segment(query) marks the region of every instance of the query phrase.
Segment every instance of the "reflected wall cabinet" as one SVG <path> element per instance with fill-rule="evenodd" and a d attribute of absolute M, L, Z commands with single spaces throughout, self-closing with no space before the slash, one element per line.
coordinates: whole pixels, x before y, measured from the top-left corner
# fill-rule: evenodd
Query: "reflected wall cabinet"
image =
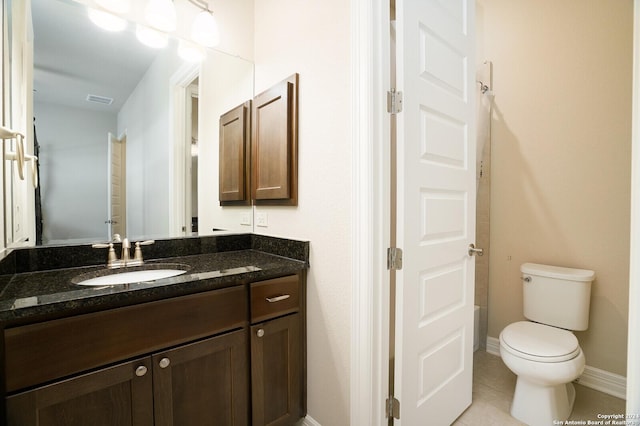
<path fill-rule="evenodd" d="M 251 101 L 247 101 L 224 114 L 220 117 L 219 130 L 219 197 L 220 205 L 250 205 L 250 145 L 249 141 L 251 121 L 250 117 L 251 111 Z"/>
<path fill-rule="evenodd" d="M 298 103 L 298 83 L 299 77 L 297 73 L 256 96 L 253 101 L 252 124 L 252 197 L 256 205 L 297 205 L 298 192 L 297 183 L 297 125 Z"/>

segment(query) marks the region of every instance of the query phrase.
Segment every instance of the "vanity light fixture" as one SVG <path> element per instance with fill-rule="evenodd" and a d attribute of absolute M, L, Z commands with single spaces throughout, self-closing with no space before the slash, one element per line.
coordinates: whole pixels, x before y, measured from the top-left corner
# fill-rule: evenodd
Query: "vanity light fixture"
<path fill-rule="evenodd" d="M 99 27 L 107 31 L 116 32 L 124 30 L 127 26 L 127 22 L 126 20 L 106 11 L 91 8 L 88 10 L 88 14 L 91 21 Z"/>
<path fill-rule="evenodd" d="M 218 45 L 220 40 L 218 26 L 212 12 L 206 3 L 203 6 L 204 1 L 188 0 L 193 4 L 202 9 L 202 10 L 196 17 L 192 25 L 191 32 L 191 36 L 192 40 L 201 45 L 207 47 L 214 47 Z"/>
<path fill-rule="evenodd" d="M 168 43 L 168 34 L 145 26 L 140 24 L 136 25 L 136 36 L 139 41 L 147 46 L 154 48 L 159 49 L 166 47 Z"/>
<path fill-rule="evenodd" d="M 172 0 L 149 0 L 145 9 L 145 21 L 154 29 L 165 32 L 172 32 L 176 30 L 177 21 L 176 10 Z"/>

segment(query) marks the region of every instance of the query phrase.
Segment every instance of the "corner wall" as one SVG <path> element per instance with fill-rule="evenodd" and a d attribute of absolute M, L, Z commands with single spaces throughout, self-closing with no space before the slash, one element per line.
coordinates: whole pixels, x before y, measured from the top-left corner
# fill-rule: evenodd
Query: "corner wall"
<path fill-rule="evenodd" d="M 478 0 L 478 12 L 481 17 L 485 59 L 493 60 L 495 104 L 492 126 L 491 245 L 488 335 L 495 338 L 507 324 L 522 319 L 522 290 L 519 268 L 524 261 L 595 270 L 597 277 L 592 289 L 589 331 L 576 333 L 590 366 L 621 375 L 626 375 L 629 252 L 633 4 L 631 0 L 613 2 L 592 0 L 517 2 L 506 0 Z"/>
<path fill-rule="evenodd" d="M 310 241 L 310 264 L 307 295 L 308 323 L 308 414 L 320 424 L 336 426 L 348 425 L 350 416 L 350 384 L 351 258 L 351 147 L 350 2 L 341 0 L 310 0 L 301 2 L 292 0 L 262 0 L 255 3 L 255 92 L 259 93 L 292 74 L 299 72 L 299 201 L 297 207 L 274 207 L 256 206 L 255 213 L 267 213 L 268 227 L 255 227 L 255 233 Z"/>

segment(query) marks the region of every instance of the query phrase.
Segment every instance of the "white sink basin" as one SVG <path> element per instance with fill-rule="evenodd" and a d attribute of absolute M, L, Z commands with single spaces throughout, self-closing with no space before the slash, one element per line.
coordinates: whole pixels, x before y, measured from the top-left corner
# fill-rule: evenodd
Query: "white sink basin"
<path fill-rule="evenodd" d="M 147 282 L 177 276 L 185 273 L 187 270 L 177 269 L 150 269 L 146 270 L 141 270 L 125 272 L 120 272 L 82 280 L 76 283 L 77 285 L 94 286 L 101 286 L 118 285 L 143 282 Z"/>

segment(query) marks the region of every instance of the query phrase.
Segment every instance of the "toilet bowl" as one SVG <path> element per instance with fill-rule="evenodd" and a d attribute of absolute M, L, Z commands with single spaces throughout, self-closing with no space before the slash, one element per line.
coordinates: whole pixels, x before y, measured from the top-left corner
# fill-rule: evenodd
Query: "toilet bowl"
<path fill-rule="evenodd" d="M 530 426 L 545 426 L 566 420 L 571 413 L 575 399 L 575 391 L 572 382 L 584 372 L 585 357 L 576 337 L 570 330 L 586 330 L 588 326 L 591 284 L 595 276 L 594 271 L 528 263 L 521 266 L 523 288 L 524 316 L 530 321 L 520 321 L 507 325 L 500 334 L 500 355 L 505 365 L 517 376 L 516 387 L 511 407 L 511 415 Z"/>
<path fill-rule="evenodd" d="M 517 377 L 516 387 L 511 408 L 511 415 L 531 426 L 550 425 L 554 421 L 567 419 L 571 413 L 575 399 L 575 391 L 571 382 L 581 375 L 585 366 L 585 358 L 576 338 L 572 333 L 566 330 L 531 322 L 522 321 L 508 325 L 500 335 L 500 352 L 503 362 Z"/>

